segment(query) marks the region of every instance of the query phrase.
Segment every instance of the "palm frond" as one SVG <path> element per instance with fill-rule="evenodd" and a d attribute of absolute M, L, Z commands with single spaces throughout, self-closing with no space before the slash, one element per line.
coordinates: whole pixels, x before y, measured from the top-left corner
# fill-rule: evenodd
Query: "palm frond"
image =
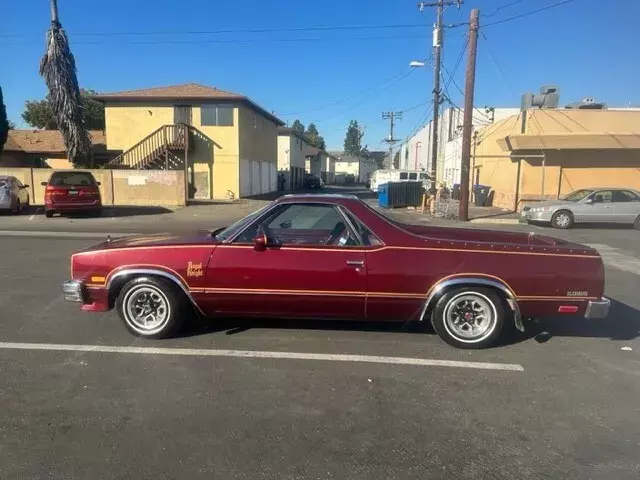
<path fill-rule="evenodd" d="M 91 159 L 91 141 L 85 125 L 79 88 L 76 73 L 75 60 L 70 50 L 67 37 L 59 22 L 54 19 L 47 34 L 46 51 L 40 63 L 40 73 L 48 87 L 53 110 L 57 120 L 58 126 L 64 139 L 69 159 L 75 166 L 89 166 Z"/>

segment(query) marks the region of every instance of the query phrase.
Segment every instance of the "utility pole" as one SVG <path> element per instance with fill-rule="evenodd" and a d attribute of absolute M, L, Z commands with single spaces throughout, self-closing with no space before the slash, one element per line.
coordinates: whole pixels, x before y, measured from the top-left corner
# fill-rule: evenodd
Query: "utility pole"
<path fill-rule="evenodd" d="M 433 32 L 434 81 L 433 88 L 433 112 L 432 131 L 431 158 L 431 190 L 436 191 L 436 185 L 438 147 L 439 109 L 441 92 L 440 88 L 441 66 L 441 61 L 443 42 L 443 15 L 445 6 L 455 5 L 459 8 L 463 4 L 462 0 L 449 1 L 439 0 L 438 1 L 429 3 L 421 2 L 418 5 L 421 12 L 427 7 L 437 7 L 437 13 L 436 21 Z"/>
<path fill-rule="evenodd" d="M 462 221 L 468 221 L 470 159 L 474 97 L 477 43 L 479 24 L 479 9 L 473 9 L 470 14 L 469 31 L 469 45 L 468 58 L 465 76 L 465 94 L 463 124 L 462 142 L 461 163 L 460 198 L 459 207 L 459 219 Z"/>
<path fill-rule="evenodd" d="M 389 168 L 392 169 L 393 167 L 393 146 L 398 140 L 394 138 L 394 127 L 396 119 L 401 120 L 403 112 L 401 111 L 393 112 L 395 111 L 389 111 L 387 112 L 382 112 L 382 119 L 390 119 L 390 132 L 388 137 L 384 141 L 389 144 Z"/>

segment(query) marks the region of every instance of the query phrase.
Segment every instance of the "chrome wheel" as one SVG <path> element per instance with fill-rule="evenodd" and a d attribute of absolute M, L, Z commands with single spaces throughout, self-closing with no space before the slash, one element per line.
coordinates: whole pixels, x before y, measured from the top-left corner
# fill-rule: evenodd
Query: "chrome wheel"
<path fill-rule="evenodd" d="M 476 292 L 463 292 L 451 298 L 445 307 L 444 312 L 444 326 L 448 333 L 460 341 L 466 343 L 472 343 L 479 342 L 491 335 L 495 329 L 497 324 L 497 312 L 495 306 L 488 297 Z"/>
<path fill-rule="evenodd" d="M 170 316 L 170 304 L 165 294 L 158 288 L 154 286 L 146 284 L 142 284 L 129 290 L 123 300 L 125 319 L 132 329 L 144 335 L 151 335 L 156 333 L 163 329 Z"/>
<path fill-rule="evenodd" d="M 556 214 L 554 223 L 557 227 L 562 228 L 567 228 L 571 225 L 572 219 L 569 213 L 567 212 L 560 212 Z"/>

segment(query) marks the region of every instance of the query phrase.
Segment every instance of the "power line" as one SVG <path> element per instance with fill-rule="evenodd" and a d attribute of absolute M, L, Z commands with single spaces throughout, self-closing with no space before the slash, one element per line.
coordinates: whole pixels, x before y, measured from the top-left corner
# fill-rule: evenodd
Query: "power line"
<path fill-rule="evenodd" d="M 328 37 L 322 38 L 318 37 L 314 38 L 304 37 L 300 38 L 262 39 L 206 39 L 184 40 L 151 40 L 133 41 L 129 40 L 116 42 L 108 41 L 73 41 L 72 45 L 128 45 L 126 44 L 151 45 L 184 44 L 255 44 L 288 42 L 297 42 L 301 43 L 308 42 L 347 41 L 389 40 L 402 39 L 425 39 L 430 37 L 423 35 L 416 35 L 412 36 L 379 36 L 357 37 Z M 21 43 L 5 43 L 6 46 L 21 46 L 32 45 L 37 42 Z"/>
<path fill-rule="evenodd" d="M 544 11 L 567 4 L 572 2 L 576 0 L 565 0 L 560 2 L 553 4 L 534 10 L 503 19 L 488 23 L 484 24 L 483 27 L 487 27 L 504 23 L 521 18 L 535 14 Z"/>
<path fill-rule="evenodd" d="M 484 17 L 488 18 L 493 16 L 502 10 L 522 2 L 525 0 L 516 0 L 514 1 L 513 1 L 498 7 L 490 13 L 488 14 L 483 15 Z"/>
<path fill-rule="evenodd" d="M 385 25 L 352 25 L 330 26 L 302 27 L 275 28 L 243 29 L 212 30 L 194 31 L 182 31 L 178 30 L 168 31 L 141 31 L 119 32 L 80 32 L 76 33 L 70 32 L 66 32 L 71 36 L 131 36 L 154 35 L 186 35 L 244 33 L 265 33 L 288 32 L 327 31 L 360 30 L 367 29 L 386 29 L 409 28 L 424 28 L 424 24 L 387 24 Z M 15 33 L 1 34 L 0 37 L 30 37 L 30 35 Z"/>
<path fill-rule="evenodd" d="M 330 107 L 344 103 L 359 97 L 363 95 L 363 90 L 354 95 L 322 106 L 300 111 L 288 113 L 280 113 L 279 116 L 286 116 L 297 115 L 323 110 Z M 399 77 L 406 74 L 407 72 L 406 70 L 402 72 L 386 79 L 376 84 L 368 90 L 372 90 L 377 88 L 382 85 L 386 84 L 388 82 L 396 80 Z"/>
<path fill-rule="evenodd" d="M 482 31 L 481 34 L 485 42 L 483 42 L 483 47 L 489 58 L 494 67 L 498 73 L 502 81 L 507 89 L 511 95 L 515 97 L 515 93 L 506 80 L 506 76 L 504 71 L 497 62 L 489 49 L 487 42 L 487 37 Z"/>
<path fill-rule="evenodd" d="M 388 90 L 406 78 L 413 73 L 416 69 L 410 69 L 404 73 L 398 78 L 394 81 L 378 92 L 374 92 L 363 100 L 338 113 L 325 118 L 320 120 L 315 120 L 314 123 L 320 123 L 340 116 L 360 106 L 374 98 L 381 93 Z"/>

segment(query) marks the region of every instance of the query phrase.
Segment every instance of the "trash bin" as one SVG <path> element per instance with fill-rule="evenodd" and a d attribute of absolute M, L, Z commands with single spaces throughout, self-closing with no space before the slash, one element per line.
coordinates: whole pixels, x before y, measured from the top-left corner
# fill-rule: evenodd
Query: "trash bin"
<path fill-rule="evenodd" d="M 474 185 L 474 196 L 475 200 L 474 202 L 475 206 L 485 206 L 488 198 L 491 187 L 484 185 Z"/>
<path fill-rule="evenodd" d="M 460 184 L 454 184 L 452 190 L 452 199 L 457 200 L 461 199 L 460 198 Z"/>
<path fill-rule="evenodd" d="M 380 207 L 389 208 L 390 204 L 389 199 L 389 185 L 390 184 L 386 183 L 378 186 L 378 202 Z"/>

